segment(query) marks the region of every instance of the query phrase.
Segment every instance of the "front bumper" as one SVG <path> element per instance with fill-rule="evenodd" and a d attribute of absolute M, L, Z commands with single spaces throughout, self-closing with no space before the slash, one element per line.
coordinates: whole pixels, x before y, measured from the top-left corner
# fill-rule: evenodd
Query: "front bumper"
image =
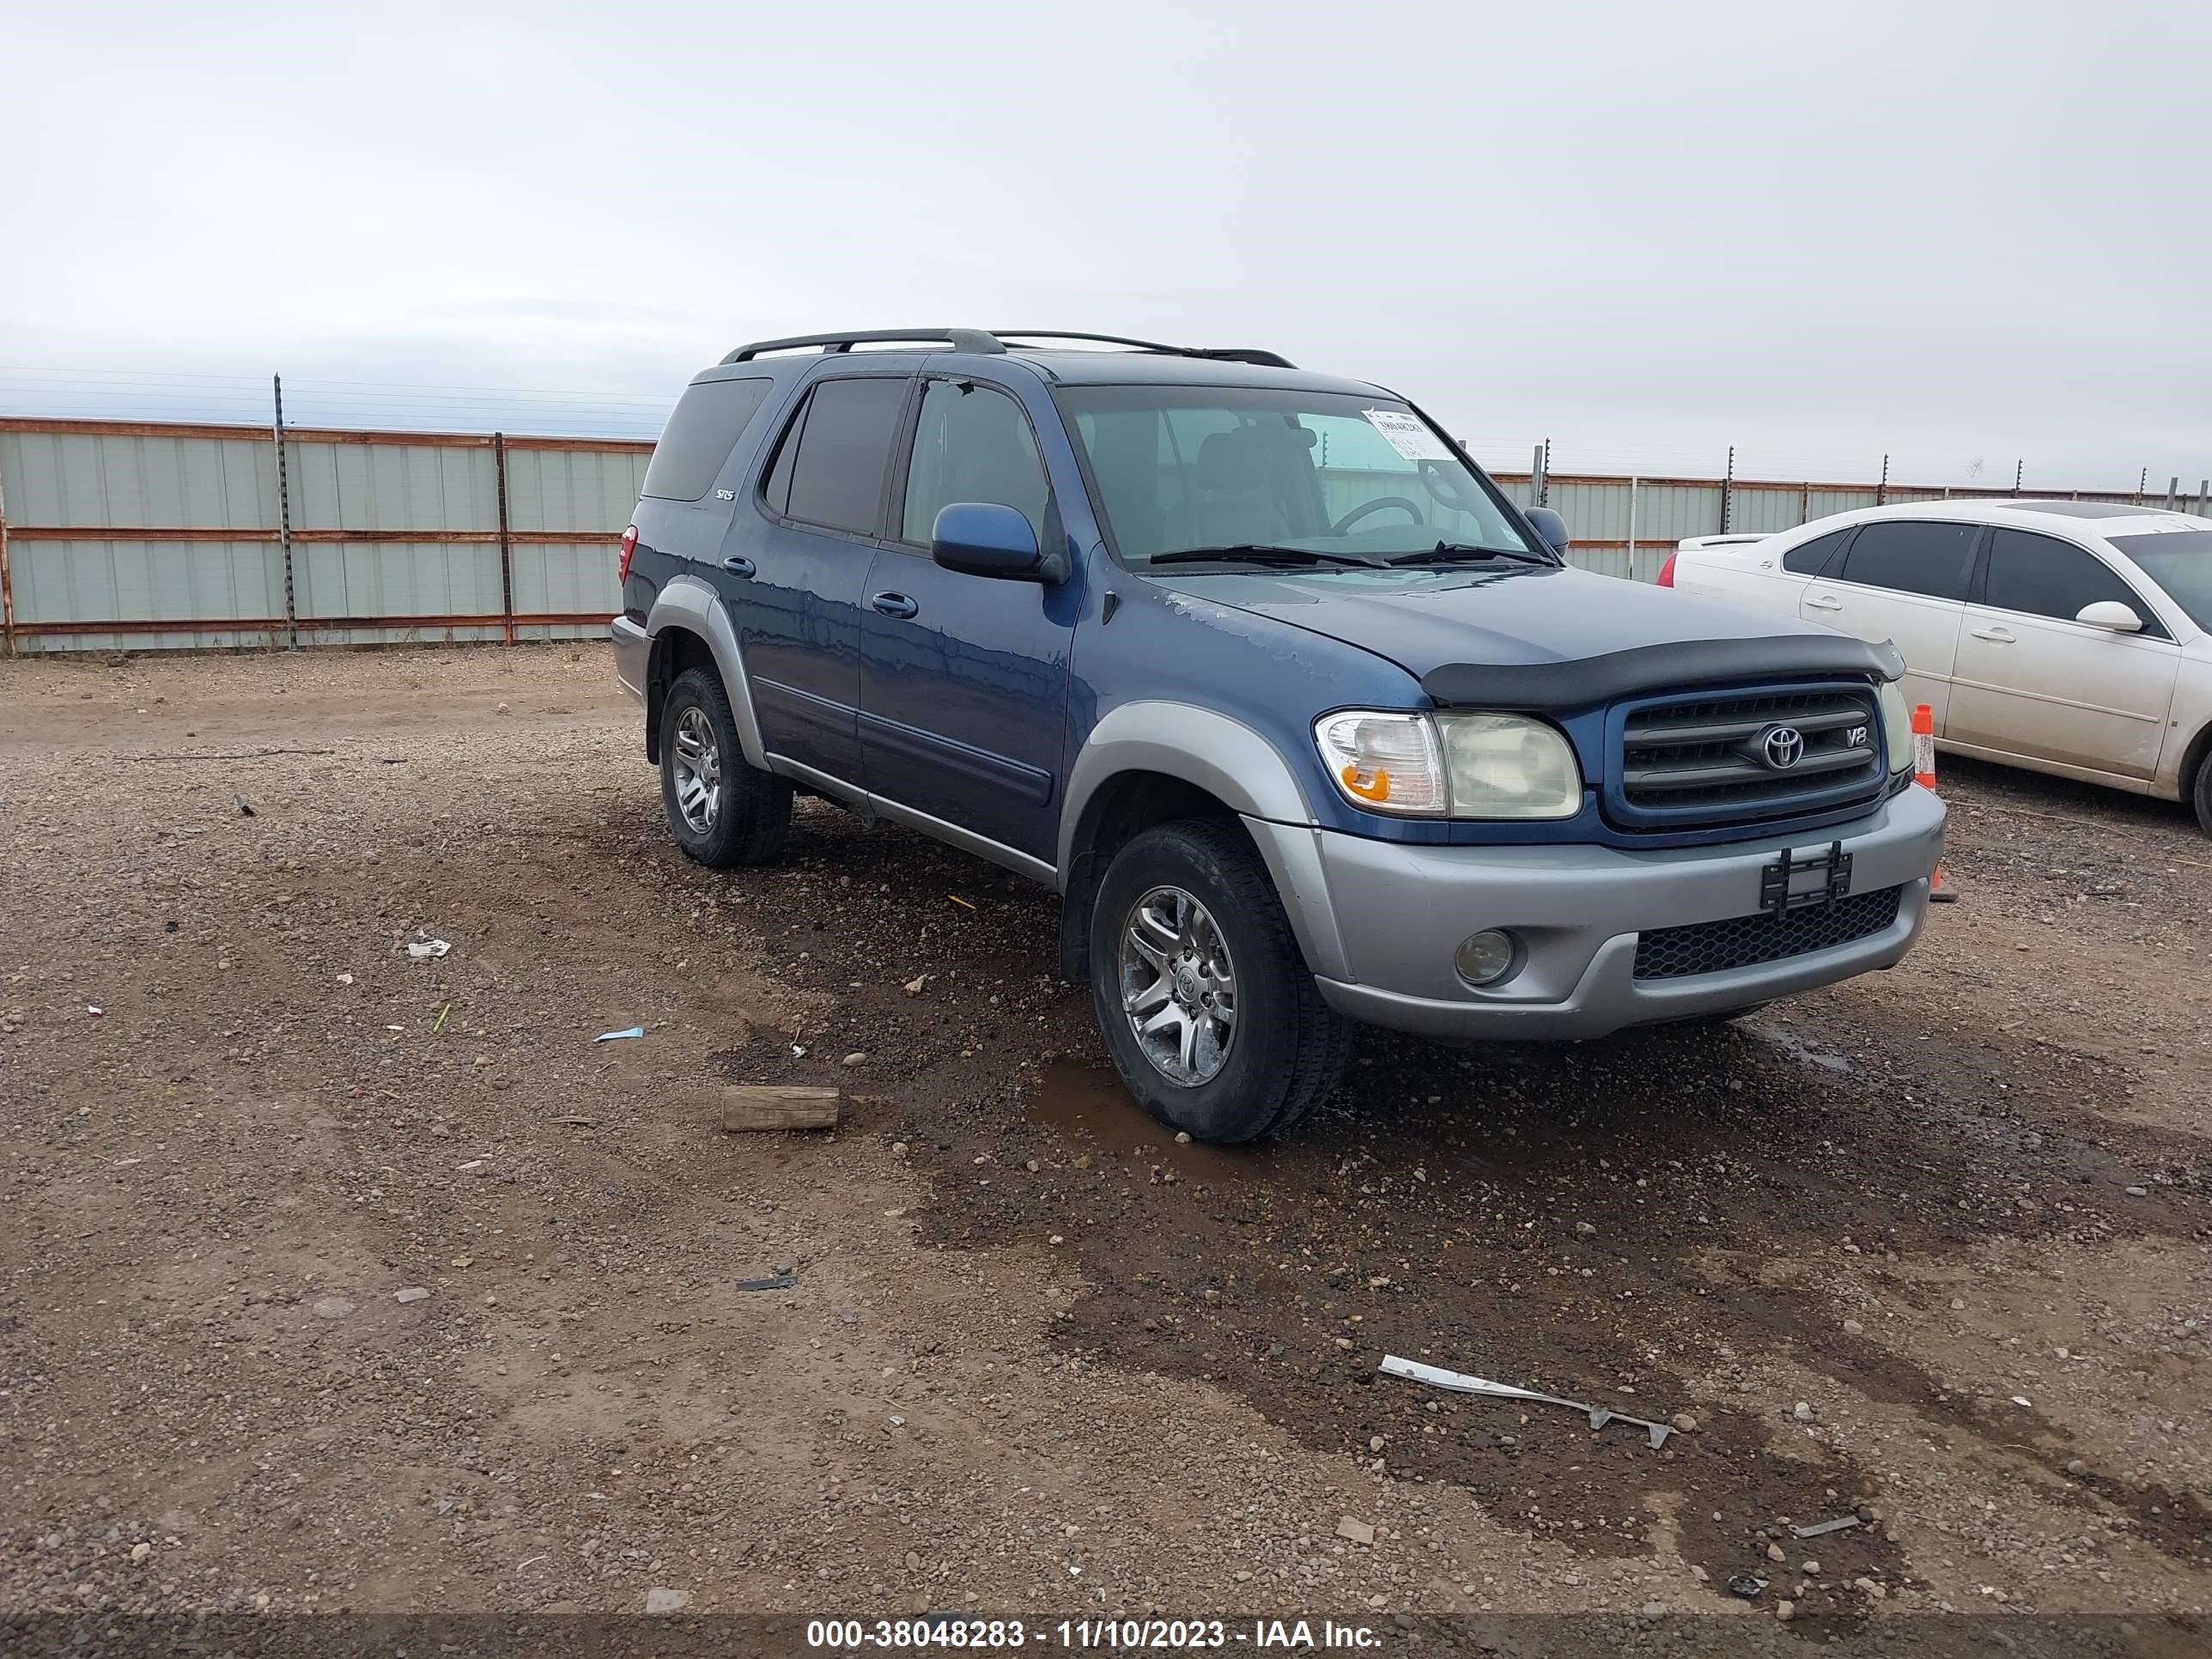
<path fill-rule="evenodd" d="M 611 618 L 611 630 L 617 678 L 623 689 L 641 702 L 644 699 L 651 641 L 644 627 L 622 614 Z"/>
<path fill-rule="evenodd" d="M 1913 785 L 1860 820 L 1798 838 L 1650 850 L 1583 844 L 1497 847 L 1408 845 L 1249 819 L 1325 998 L 1338 1012 L 1368 1023 L 1434 1036 L 1510 1039 L 1599 1037 L 1623 1027 L 1721 1012 L 1893 965 L 1911 947 L 1924 919 L 1929 879 L 1942 854 L 1945 809 L 1934 793 Z M 1807 858 L 1839 840 L 1851 860 L 1850 893 L 1899 888 L 1896 920 L 1866 937 L 1770 962 L 1678 977 L 1638 979 L 1633 969 L 1641 933 L 1758 914 L 1761 873 L 1787 851 Z M 1510 929 L 1522 945 L 1522 966 L 1503 986 L 1479 991 L 1462 983 L 1452 967 L 1455 947 L 1474 930 Z"/>

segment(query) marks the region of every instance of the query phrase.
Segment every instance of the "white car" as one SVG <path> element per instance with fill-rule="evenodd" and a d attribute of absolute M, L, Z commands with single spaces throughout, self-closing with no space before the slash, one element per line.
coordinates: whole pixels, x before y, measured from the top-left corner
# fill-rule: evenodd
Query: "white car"
<path fill-rule="evenodd" d="M 2207 835 L 2212 829 L 2212 520 L 2155 507 L 2084 501 L 2009 500 L 1935 501 L 1844 513 L 1753 540 L 1684 544 L 1662 571 L 1659 583 L 1822 623 L 1873 641 L 1893 641 L 1905 659 L 1907 701 L 1929 705 L 1941 749 L 2191 804 Z"/>

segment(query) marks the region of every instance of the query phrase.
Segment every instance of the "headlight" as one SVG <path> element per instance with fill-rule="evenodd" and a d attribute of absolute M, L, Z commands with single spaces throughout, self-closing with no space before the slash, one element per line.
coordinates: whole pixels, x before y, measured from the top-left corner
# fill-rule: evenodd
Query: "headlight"
<path fill-rule="evenodd" d="M 1490 819 L 1551 819 L 1572 817 L 1581 806 L 1582 781 L 1573 751 L 1560 730 L 1540 720 L 1508 714 L 1455 714 L 1437 716 L 1445 756 L 1452 816 Z"/>
<path fill-rule="evenodd" d="M 1315 726 L 1317 747 L 1340 789 L 1355 805 L 1398 816 L 1492 819 L 1551 819 L 1571 817 L 1581 808 L 1583 787 L 1578 765 L 1564 733 L 1542 720 L 1503 714 L 1420 714 L 1371 711 L 1349 711 L 1323 717 Z"/>
<path fill-rule="evenodd" d="M 1881 686 L 1879 695 L 1889 772 L 1893 776 L 1915 771 L 1915 745 L 1911 723 L 1912 712 L 1898 684 L 1887 681 Z"/>

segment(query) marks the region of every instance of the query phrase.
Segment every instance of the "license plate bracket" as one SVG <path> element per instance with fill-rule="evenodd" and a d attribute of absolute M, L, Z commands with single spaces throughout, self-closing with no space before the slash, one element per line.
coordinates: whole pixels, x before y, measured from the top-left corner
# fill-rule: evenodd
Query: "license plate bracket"
<path fill-rule="evenodd" d="M 1779 920 L 1796 910 L 1816 906 L 1825 907 L 1850 894 L 1853 855 L 1844 851 L 1840 839 L 1824 849 L 1802 856 L 1787 848 L 1760 872 L 1759 906 Z M 1814 881 L 1801 884 L 1801 877 L 1814 876 Z"/>

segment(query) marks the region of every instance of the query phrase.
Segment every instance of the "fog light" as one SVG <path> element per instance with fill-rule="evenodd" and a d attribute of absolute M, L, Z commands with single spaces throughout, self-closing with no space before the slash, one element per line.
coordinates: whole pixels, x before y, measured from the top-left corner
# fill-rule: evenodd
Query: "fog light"
<path fill-rule="evenodd" d="M 1472 987 L 1482 987 L 1495 983 L 1509 975 L 1514 969 L 1516 953 L 1512 936 L 1500 930 L 1486 930 L 1472 934 L 1462 942 L 1455 952 L 1455 965 L 1459 975 Z"/>

